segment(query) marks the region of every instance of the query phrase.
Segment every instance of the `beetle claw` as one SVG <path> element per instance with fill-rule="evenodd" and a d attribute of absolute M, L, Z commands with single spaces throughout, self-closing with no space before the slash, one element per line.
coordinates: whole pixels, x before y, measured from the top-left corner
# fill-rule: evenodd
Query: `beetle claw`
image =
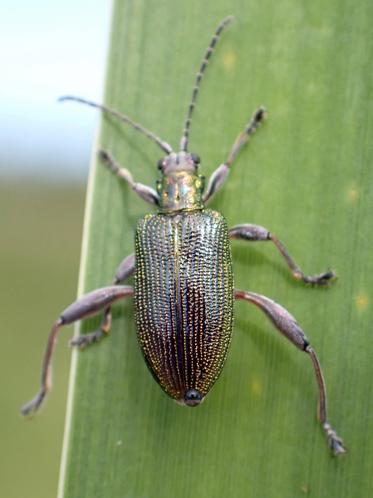
<path fill-rule="evenodd" d="M 43 389 L 41 389 L 34 398 L 24 405 L 22 406 L 21 410 L 21 414 L 25 416 L 31 416 L 38 410 L 44 399 L 47 392 Z"/>
<path fill-rule="evenodd" d="M 326 286 L 328 285 L 337 278 L 337 276 L 334 271 L 329 270 L 329 271 L 319 274 L 312 276 L 304 276 L 302 280 L 306 283 L 313 285 Z"/>
<path fill-rule="evenodd" d="M 327 437 L 328 444 L 334 456 L 338 456 L 347 453 L 347 449 L 344 447 L 343 440 L 338 435 L 332 427 L 327 423 L 326 422 L 323 426 L 323 427 L 326 433 Z"/>

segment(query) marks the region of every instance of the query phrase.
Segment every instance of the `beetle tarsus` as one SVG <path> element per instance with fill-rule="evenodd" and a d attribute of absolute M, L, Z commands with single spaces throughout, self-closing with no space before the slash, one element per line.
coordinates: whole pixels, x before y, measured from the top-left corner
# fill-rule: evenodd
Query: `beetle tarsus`
<path fill-rule="evenodd" d="M 32 415 L 38 410 L 42 403 L 45 397 L 46 393 L 45 389 L 41 389 L 33 399 L 21 407 L 21 414 L 25 416 L 30 416 Z"/>
<path fill-rule="evenodd" d="M 105 166 L 113 172 L 113 173 L 118 175 L 120 169 L 118 165 L 116 163 L 113 157 L 108 151 L 101 149 L 98 152 L 98 156 L 100 160 L 104 163 Z"/>
<path fill-rule="evenodd" d="M 111 160 L 111 156 L 109 152 L 105 150 L 101 149 L 97 152 L 99 159 L 105 162 L 110 162 Z"/>
<path fill-rule="evenodd" d="M 334 456 L 344 455 L 347 451 L 345 447 L 344 448 L 343 440 L 338 435 L 328 422 L 323 423 L 323 428 L 326 434 L 328 444 Z"/>
<path fill-rule="evenodd" d="M 101 330 L 97 330 L 97 331 L 87 334 L 79 336 L 70 340 L 70 346 L 74 347 L 78 347 L 81 349 L 83 349 L 92 344 L 100 341 L 106 334 L 105 332 Z"/>
<path fill-rule="evenodd" d="M 337 278 L 336 274 L 332 271 L 328 271 L 323 273 L 312 276 L 308 276 L 304 275 L 301 273 L 294 273 L 294 277 L 308 284 L 314 285 L 325 286 L 329 285 L 331 282 Z"/>

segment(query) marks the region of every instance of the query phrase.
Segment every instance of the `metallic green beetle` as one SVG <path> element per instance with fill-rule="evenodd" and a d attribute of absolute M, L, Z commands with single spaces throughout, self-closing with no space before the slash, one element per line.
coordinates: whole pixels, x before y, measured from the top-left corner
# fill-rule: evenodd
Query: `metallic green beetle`
<path fill-rule="evenodd" d="M 135 253 L 125 258 L 117 270 L 113 285 L 92 292 L 80 298 L 61 313 L 51 330 L 43 363 L 41 387 L 35 398 L 22 408 L 23 415 L 30 414 L 38 409 L 51 385 L 51 361 L 56 338 L 60 327 L 104 310 L 104 317 L 99 330 L 73 339 L 70 343 L 81 348 L 99 340 L 109 332 L 111 323 L 111 304 L 120 299 L 134 295 L 135 311 L 139 343 L 147 365 L 158 383 L 167 394 L 183 405 L 196 406 L 201 403 L 217 379 L 224 365 L 232 335 L 234 299 L 242 299 L 254 304 L 265 313 L 277 329 L 297 347 L 308 354 L 312 360 L 319 389 L 318 416 L 332 452 L 336 455 L 346 452 L 342 441 L 327 421 L 325 383 L 317 356 L 294 317 L 274 301 L 253 292 L 234 290 L 231 255 L 230 239 L 240 239 L 248 241 L 271 241 L 279 251 L 295 278 L 306 283 L 324 285 L 334 278 L 333 271 L 306 277 L 280 241 L 266 229 L 258 225 L 244 224 L 229 229 L 222 214 L 205 207 L 210 198 L 221 188 L 237 155 L 265 117 L 265 108 L 259 108 L 235 142 L 226 161 L 214 171 L 205 189 L 204 178 L 198 172 L 200 160 L 198 156 L 188 152 L 189 133 L 192 115 L 203 75 L 221 33 L 233 18 L 228 17 L 220 23 L 205 54 L 197 74 L 180 144 L 180 152 L 175 153 L 169 145 L 153 133 L 116 110 L 81 98 L 68 96 L 61 99 L 81 102 L 113 115 L 136 129 L 158 145 L 167 154 L 157 163 L 162 175 L 156 190 L 136 182 L 128 170 L 119 166 L 113 157 L 106 151 L 100 151 L 100 157 L 106 166 L 127 183 L 140 197 L 158 208 L 158 214 L 147 215 L 138 222 L 135 238 Z M 118 285 L 134 274 L 134 286 Z"/>

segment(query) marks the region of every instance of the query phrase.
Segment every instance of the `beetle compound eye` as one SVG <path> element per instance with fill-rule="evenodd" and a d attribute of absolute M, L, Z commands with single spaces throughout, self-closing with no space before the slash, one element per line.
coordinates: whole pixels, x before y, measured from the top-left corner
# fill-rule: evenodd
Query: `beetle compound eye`
<path fill-rule="evenodd" d="M 159 170 L 162 170 L 163 167 L 165 163 L 164 164 L 164 160 L 163 158 L 159 160 L 157 164 Z"/>
<path fill-rule="evenodd" d="M 193 153 L 191 155 L 192 159 L 195 164 L 200 164 L 200 158 L 197 154 Z"/>

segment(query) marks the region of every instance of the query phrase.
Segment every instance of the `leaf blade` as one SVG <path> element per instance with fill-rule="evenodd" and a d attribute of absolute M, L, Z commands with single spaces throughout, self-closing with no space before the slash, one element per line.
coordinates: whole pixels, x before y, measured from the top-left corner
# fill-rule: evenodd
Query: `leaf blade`
<path fill-rule="evenodd" d="M 320 2 L 305 6 L 293 1 L 277 3 L 268 15 L 269 2 L 248 8 L 234 2 L 231 9 L 238 19 L 221 41 L 201 91 L 191 133 L 193 148 L 202 156 L 204 172 L 210 173 L 224 158 L 236 134 L 257 104 L 265 103 L 270 112 L 269 118 L 236 163 L 224 191 L 215 198 L 211 206 L 223 212 L 231 225 L 242 222 L 257 222 L 276 232 L 308 273 L 323 271 L 330 265 L 336 268 L 341 280 L 330 290 L 309 289 L 294 283 L 273 248 L 237 243 L 233 249 L 236 287 L 251 289 L 274 298 L 295 314 L 321 357 L 329 390 L 330 419 L 352 450 L 345 462 L 336 462 L 329 457 L 321 431 L 315 419 L 317 393 L 310 364 L 274 333 L 263 318 L 243 304 L 237 305 L 235 335 L 224 373 L 204 404 L 195 411 L 180 408 L 165 397 L 147 372 L 137 345 L 130 302 L 116 308 L 113 331 L 105 342 L 79 356 L 64 496 L 189 497 L 192 493 L 204 496 L 301 496 L 312 493 L 320 497 L 367 495 L 372 488 L 371 478 L 356 469 L 365 468 L 373 449 L 362 428 L 350 416 L 359 412 L 367 427 L 373 426 L 365 411 L 372 403 L 372 395 L 365 383 L 370 368 L 368 354 L 360 349 L 368 338 L 372 276 L 363 270 L 364 263 L 371 265 L 369 219 L 372 183 L 368 163 L 372 150 L 368 137 L 371 124 L 366 115 L 353 127 L 362 102 L 371 109 L 368 65 L 371 44 L 366 52 L 357 25 L 366 33 L 371 6 L 362 0 L 353 14 L 331 2 L 325 11 Z M 185 81 L 190 74 L 190 82 L 214 26 L 226 14 L 223 3 L 215 2 L 208 20 L 191 14 L 198 8 L 194 1 L 188 17 L 184 5 L 163 3 L 154 13 L 147 2 L 115 4 L 106 100 L 176 145 L 191 88 Z M 137 219 L 147 208 L 100 167 L 95 177 L 85 287 L 86 291 L 110 281 L 116 264 L 133 250 L 132 235 Z M 158 158 L 153 146 L 129 129 L 122 129 L 105 118 L 100 141 L 128 166 L 139 181 L 152 184 L 156 175 L 154 166 Z M 97 319 L 84 324 L 84 331 L 98 325 Z M 176 18 L 179 22 L 170 39 L 167 35 Z M 340 71 L 345 61 L 355 74 Z M 361 363 L 355 372 L 352 363 L 357 357 Z M 252 64 L 243 66 L 248 51 Z M 350 330 L 354 330 L 358 342 L 352 342 Z"/>

